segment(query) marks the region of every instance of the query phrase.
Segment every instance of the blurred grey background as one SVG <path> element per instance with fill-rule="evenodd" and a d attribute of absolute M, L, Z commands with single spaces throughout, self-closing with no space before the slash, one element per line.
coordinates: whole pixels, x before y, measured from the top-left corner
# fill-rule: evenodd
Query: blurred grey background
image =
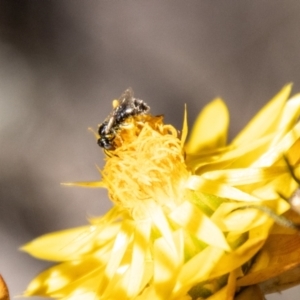
<path fill-rule="evenodd" d="M 93 135 L 86 129 L 90 126 L 96 128 L 105 118 L 111 110 L 111 100 L 117 97 L 130 85 L 137 96 L 151 105 L 152 114 L 165 114 L 166 121 L 181 127 L 184 103 L 188 105 L 190 125 L 202 107 L 216 96 L 221 96 L 227 103 L 231 116 L 230 139 L 234 136 L 266 102 L 288 82 L 294 82 L 294 92 L 300 91 L 300 2 L 287 0 L 268 1 L 254 0 L 249 1 L 199 0 L 145 1 L 60 0 L 54 1 L 42 0 L 0 0 L 0 247 L 0 271 L 8 283 L 12 296 L 19 295 L 34 276 L 49 265 L 44 262 L 38 261 L 17 250 L 23 244 L 44 233 L 85 224 L 87 216 L 98 215 L 108 210 L 110 205 L 105 190 L 62 187 L 61 182 L 99 179 L 95 164 L 102 166 L 104 156 Z M 299 299 L 295 289 L 282 294 L 268 296 L 268 300 Z"/>

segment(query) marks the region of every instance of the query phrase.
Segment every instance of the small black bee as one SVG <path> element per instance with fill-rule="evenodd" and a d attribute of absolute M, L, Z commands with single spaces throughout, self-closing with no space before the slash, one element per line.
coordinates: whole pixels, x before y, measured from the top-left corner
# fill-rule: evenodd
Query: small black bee
<path fill-rule="evenodd" d="M 145 114 L 149 112 L 150 108 L 144 101 L 140 99 L 134 98 L 134 94 L 132 88 L 127 88 L 118 100 L 118 105 L 114 108 L 112 112 L 106 119 L 99 127 L 98 132 L 99 134 L 98 145 L 106 150 L 115 150 L 114 140 L 116 136 L 117 132 L 126 119 L 138 115 Z"/>

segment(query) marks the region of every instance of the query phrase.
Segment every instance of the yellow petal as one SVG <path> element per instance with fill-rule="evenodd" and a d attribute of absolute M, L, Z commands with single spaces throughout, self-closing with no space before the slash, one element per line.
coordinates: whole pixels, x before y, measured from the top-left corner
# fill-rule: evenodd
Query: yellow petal
<path fill-rule="evenodd" d="M 193 127 L 190 138 L 186 146 L 187 153 L 196 153 L 201 150 L 216 149 L 214 148 L 225 146 L 227 137 L 227 133 L 229 122 L 229 116 L 227 108 L 223 101 L 219 97 L 205 106 L 198 117 Z"/>
<path fill-rule="evenodd" d="M 296 123 L 299 117 L 300 111 L 300 94 L 297 94 L 287 101 L 281 116 L 280 123 L 279 122 L 277 131 L 281 131 L 283 133 L 282 136 L 291 129 Z M 272 143 L 272 144 L 276 144 L 277 140 L 275 139 Z"/>
<path fill-rule="evenodd" d="M 134 228 L 134 223 L 130 220 L 124 220 L 121 227 L 119 232 L 118 233 L 115 238 L 114 245 L 112 249 L 110 259 L 107 264 L 105 273 L 110 280 L 114 275 L 119 267 L 121 261 L 129 243 L 130 243 Z"/>
<path fill-rule="evenodd" d="M 242 201 L 259 201 L 259 199 L 251 195 L 231 186 L 226 184 L 221 183 L 208 180 L 200 176 L 195 175 L 191 175 L 193 176 L 190 176 L 187 182 L 187 188 L 205 193 L 212 194 L 220 197 L 225 198 Z"/>
<path fill-rule="evenodd" d="M 271 148 L 260 157 L 256 162 L 252 164 L 252 167 L 265 167 L 270 166 L 276 162 L 277 161 L 283 158 L 283 156 L 293 145 L 299 138 L 300 136 L 300 123 L 297 123 L 292 130 L 289 131 L 280 141 L 277 145 Z"/>
<path fill-rule="evenodd" d="M 207 172 L 201 176 L 207 179 L 211 180 L 227 183 L 234 186 L 238 186 L 251 184 L 260 182 L 273 179 L 285 173 L 286 173 L 286 167 L 270 167 L 268 168 L 248 168 L 238 169 L 220 170 Z"/>
<path fill-rule="evenodd" d="M 121 298 L 132 298 L 138 295 L 149 281 L 153 275 L 153 266 L 152 259 L 149 258 L 149 252 L 150 234 L 151 224 L 149 220 L 136 222 L 133 232 L 132 250 L 127 248 L 126 254 L 122 257 L 122 266 L 115 273 L 110 275 L 110 279 L 108 280 L 106 289 L 103 293 L 103 298 L 108 297 L 108 298 L 121 299 L 117 297 L 123 296 Z M 110 258 L 114 259 L 115 255 Z"/>
<path fill-rule="evenodd" d="M 119 297 L 124 298 L 127 294 L 126 288 L 121 284 L 124 274 L 128 271 L 129 265 L 128 254 L 128 250 L 132 245 L 132 238 L 134 234 L 134 222 L 131 220 L 124 220 L 120 229 L 118 233 L 115 238 L 112 249 L 110 249 L 109 256 L 106 263 L 105 271 L 101 280 L 101 285 L 98 290 L 98 294 L 103 295 L 103 298 L 110 296 L 111 297 Z"/>
<path fill-rule="evenodd" d="M 79 258 L 84 254 L 88 253 L 94 250 L 95 242 L 99 237 L 99 232 L 96 226 L 84 226 L 76 228 L 52 233 L 44 235 L 38 238 L 23 246 L 22 246 L 21 250 L 27 252 L 33 256 L 42 259 L 54 261 L 62 261 L 75 260 Z M 115 228 L 111 227 L 109 230 L 111 231 L 111 237 L 112 239 L 114 234 L 118 229 L 116 226 Z"/>
<path fill-rule="evenodd" d="M 101 181 L 91 181 L 87 182 L 77 182 L 65 183 L 61 183 L 62 185 L 67 186 L 77 186 L 84 187 L 101 188 L 106 188 L 106 185 Z"/>
<path fill-rule="evenodd" d="M 263 224 L 269 219 L 268 215 L 258 210 L 253 208 L 247 209 L 238 209 L 242 205 L 239 203 L 224 203 L 220 205 L 220 206 L 213 215 L 211 219 L 215 222 L 220 229 L 225 232 L 229 232 L 232 231 L 236 233 L 242 233 L 250 230 L 255 227 Z"/>
<path fill-rule="evenodd" d="M 160 233 L 164 238 L 167 242 L 169 244 L 170 248 L 176 251 L 176 249 L 172 235 L 172 230 L 164 213 L 161 206 L 157 205 L 158 204 L 153 201 L 143 201 L 144 209 L 146 209 L 153 223 Z"/>
<path fill-rule="evenodd" d="M 38 275 L 29 285 L 25 293 L 26 296 L 31 296 L 36 295 L 52 297 L 64 297 L 76 291 L 81 290 L 82 294 L 89 291 L 89 289 L 93 291 L 99 284 L 100 275 L 103 270 L 103 264 L 94 256 L 87 256 L 83 261 L 77 261 L 67 262 L 50 268 Z M 88 280 L 92 280 L 94 285 L 94 289 L 90 289 L 88 284 Z"/>
<path fill-rule="evenodd" d="M 287 195 L 288 198 L 293 192 L 294 192 L 297 187 L 297 185 L 292 179 L 289 173 L 285 173 L 285 174 L 280 175 L 276 178 L 268 182 L 262 181 L 263 185 L 253 186 L 252 195 L 254 195 L 262 200 L 272 200 L 277 199 L 279 198 L 279 194 L 283 195 Z M 285 203 L 289 206 L 288 202 Z M 286 172 L 288 172 L 287 169 Z"/>
<path fill-rule="evenodd" d="M 129 213 L 120 207 L 118 206 L 113 206 L 105 215 L 98 217 L 93 217 L 89 218 L 89 220 L 91 224 L 99 226 L 104 227 L 103 230 L 105 230 L 105 228 L 109 223 L 110 225 L 111 226 L 115 226 L 120 223 L 117 223 L 118 220 L 129 218 Z"/>
<path fill-rule="evenodd" d="M 164 300 L 158 295 L 157 295 L 156 291 L 153 285 L 151 285 L 147 287 L 142 291 L 142 293 L 135 298 L 133 299 L 136 300 Z M 180 300 L 191 300 L 191 298 L 186 298 L 188 299 L 177 299 Z"/>
<path fill-rule="evenodd" d="M 180 266 L 183 264 L 184 254 L 183 256 L 184 239 L 182 230 L 177 230 L 179 231 L 174 232 L 173 237 L 174 242 L 176 245 L 176 251 L 172 249 L 164 238 L 160 238 L 155 241 L 154 246 L 154 284 L 156 292 L 160 297 L 160 299 L 167 299 L 170 295 L 175 285 Z"/>
<path fill-rule="evenodd" d="M 132 260 L 128 271 L 125 280 L 125 286 L 127 289 L 127 293 L 129 297 L 136 296 L 141 289 L 146 286 L 153 274 L 153 270 L 152 269 L 153 265 L 152 261 L 147 256 L 147 251 L 145 250 L 149 248 L 150 242 L 151 224 L 149 220 L 145 220 L 143 221 L 137 222 L 135 230 L 134 242 L 133 246 L 132 255 Z M 136 275 L 140 274 L 140 276 Z"/>
<path fill-rule="evenodd" d="M 182 295 L 187 293 L 190 288 L 194 285 L 209 278 L 212 271 L 216 266 L 219 262 L 221 258 L 224 254 L 224 250 L 213 246 L 209 246 L 196 255 L 183 265 L 179 274 L 177 278 L 177 283 L 173 293 Z"/>
<path fill-rule="evenodd" d="M 195 173 L 199 174 L 210 171 L 223 169 L 228 168 L 241 168 L 250 166 L 254 162 L 263 154 L 269 149 L 270 144 L 274 138 L 275 134 L 271 134 L 261 138 L 250 143 L 241 145 L 237 147 L 228 147 L 219 153 L 212 153 L 210 157 L 203 157 L 191 159 L 187 155 L 188 165 L 192 168 Z"/>
<path fill-rule="evenodd" d="M 300 144 L 300 139 L 298 139 L 292 146 L 289 150 L 287 154 L 288 159 L 291 165 L 299 164 L 300 160 L 299 154 Z"/>
<path fill-rule="evenodd" d="M 172 220 L 190 233 L 194 235 L 199 239 L 210 245 L 218 247 L 227 251 L 230 251 L 230 248 L 223 234 L 217 226 L 205 215 L 196 207 L 187 201 L 176 208 L 170 215 L 170 217 Z"/>
<path fill-rule="evenodd" d="M 282 112 L 285 104 L 290 94 L 292 85 L 290 84 L 284 87 L 266 106 L 262 108 L 259 112 L 232 142 L 235 145 L 247 144 L 257 139 L 274 131 L 279 123 Z"/>
<path fill-rule="evenodd" d="M 234 251 L 229 253 L 225 253 L 220 259 L 218 263 L 213 270 L 210 275 L 212 277 L 216 277 L 221 276 L 230 272 L 233 270 L 238 268 L 248 261 L 261 249 L 267 238 L 270 229 L 270 225 L 267 226 L 263 225 L 250 230 L 248 240 Z"/>
<path fill-rule="evenodd" d="M 182 129 L 181 134 L 181 145 L 183 149 L 185 143 L 188 132 L 188 128 L 187 115 L 187 108 L 185 104 L 184 115 L 184 117 Z"/>

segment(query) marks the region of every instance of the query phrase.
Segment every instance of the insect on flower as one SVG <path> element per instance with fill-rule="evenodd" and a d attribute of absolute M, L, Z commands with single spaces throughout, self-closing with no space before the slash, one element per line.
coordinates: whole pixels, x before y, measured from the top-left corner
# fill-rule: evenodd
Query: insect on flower
<path fill-rule="evenodd" d="M 98 145 L 106 150 L 114 150 L 116 147 L 114 141 L 120 128 L 129 117 L 133 117 L 137 115 L 147 114 L 151 108 L 142 100 L 134 97 L 133 89 L 127 88 L 123 93 L 119 99 L 113 102 L 114 109 L 111 113 L 99 127 L 98 132 L 99 134 Z"/>
<path fill-rule="evenodd" d="M 134 98 L 131 88 L 126 90 L 118 100 L 114 100 L 111 113 L 100 126 L 96 134 L 99 144 L 107 155 L 100 179 L 94 181 L 71 183 L 66 185 L 100 188 L 106 188 L 114 206 L 106 213 L 98 217 L 93 217 L 88 225 L 47 234 L 24 245 L 21 249 L 37 258 L 58 262 L 32 280 L 23 294 L 28 297 L 37 296 L 59 299 L 99 300 L 104 299 L 154 299 L 262 299 L 265 292 L 278 291 L 295 284 L 299 284 L 299 259 L 300 231 L 292 233 L 288 227 L 298 230 L 296 217 L 276 190 L 284 191 L 287 201 L 292 199 L 292 194 L 300 185 L 292 176 L 300 178 L 300 123 L 293 124 L 300 111 L 300 94 L 288 101 L 292 85 L 287 85 L 276 95 L 235 139 L 229 146 L 226 142 L 229 116 L 227 108 L 220 98 L 207 105 L 200 114 L 186 147 L 184 143 L 187 132 L 186 112 L 181 138 L 172 124 L 165 124 L 162 116 L 152 116 L 147 105 L 142 100 Z M 294 272 L 286 280 L 276 281 L 288 271 Z M 285 153 L 289 159 L 288 169 L 283 160 Z M 273 228 L 274 223 L 283 224 L 282 228 Z M 217 127 L 211 116 L 218 116 Z"/>

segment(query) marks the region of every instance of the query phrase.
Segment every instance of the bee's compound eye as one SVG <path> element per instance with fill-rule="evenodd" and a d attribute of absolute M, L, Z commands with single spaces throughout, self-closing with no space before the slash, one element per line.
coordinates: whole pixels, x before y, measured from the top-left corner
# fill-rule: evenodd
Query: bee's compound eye
<path fill-rule="evenodd" d="M 105 148 L 106 148 L 106 147 L 108 144 L 109 143 L 107 139 L 103 138 L 99 138 L 97 142 L 100 147 Z"/>
<path fill-rule="evenodd" d="M 97 141 L 98 145 L 103 148 L 104 146 L 103 141 L 100 137 Z"/>
<path fill-rule="evenodd" d="M 99 138 L 97 142 L 100 147 L 105 149 L 106 150 L 114 150 L 115 148 L 110 140 L 109 140 L 105 138 Z"/>

